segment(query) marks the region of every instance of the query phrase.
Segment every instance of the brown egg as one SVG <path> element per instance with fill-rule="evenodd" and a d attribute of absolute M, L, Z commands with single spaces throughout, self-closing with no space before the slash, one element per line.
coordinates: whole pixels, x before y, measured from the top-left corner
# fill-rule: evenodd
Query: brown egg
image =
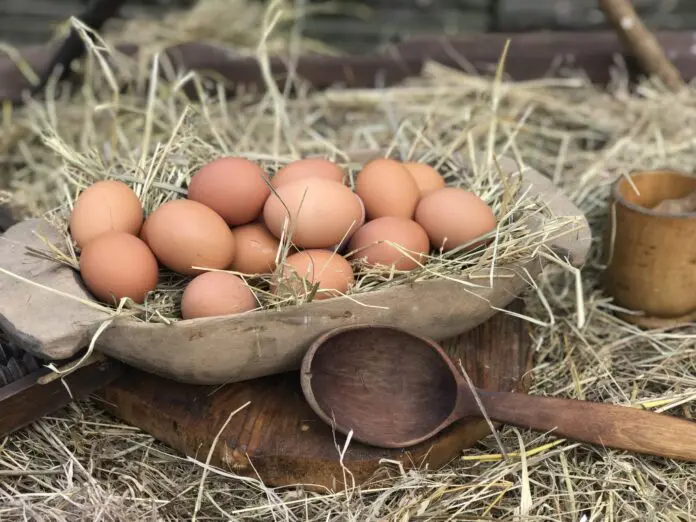
<path fill-rule="evenodd" d="M 412 219 L 419 197 L 419 189 L 413 177 L 403 164 L 395 160 L 387 158 L 378 158 L 367 163 L 357 177 L 355 184 L 355 191 L 363 200 L 368 220 L 386 216 L 402 217 Z"/>
<path fill-rule="evenodd" d="M 359 203 L 361 211 L 360 217 L 358 221 L 355 226 L 352 230 L 350 234 L 346 235 L 344 239 L 339 243 L 326 249 L 337 252 L 342 255 L 344 254 L 352 237 L 357 230 L 364 225 L 366 221 L 366 217 L 365 208 L 361 198 L 356 194 L 355 196 Z"/>
<path fill-rule="evenodd" d="M 205 272 L 195 277 L 186 287 L 181 302 L 181 311 L 183 319 L 232 315 L 250 311 L 258 307 L 258 303 L 251 289 L 236 275 L 224 272 Z"/>
<path fill-rule="evenodd" d="M 82 249 L 79 261 L 80 273 L 85 285 L 96 298 L 111 305 L 117 305 L 120 299 L 127 297 L 138 303 L 143 303 L 147 294 L 156 287 L 158 280 L 158 265 L 155 256 L 144 242 L 137 237 L 125 232 L 112 231 L 100 235 L 91 241 Z"/>
<path fill-rule="evenodd" d="M 91 185 L 78 196 L 71 214 L 69 226 L 71 235 L 79 248 L 83 248 L 87 243 L 101 234 L 110 231 L 119 231 L 137 235 L 143 222 L 143 210 L 140 200 L 133 190 L 126 184 L 115 180 L 106 180 L 97 182 Z"/>
<path fill-rule="evenodd" d="M 422 197 L 435 190 L 446 187 L 445 181 L 438 171 L 428 164 L 416 162 L 404 162 L 404 165 L 413 177 L 419 189 L 420 197 Z"/>
<path fill-rule="evenodd" d="M 434 248 L 446 251 L 470 242 L 494 230 L 497 222 L 495 215 L 487 203 L 473 193 L 460 188 L 446 187 L 432 192 L 421 200 L 416 211 L 415 219 L 427 233 Z M 480 243 L 470 245 L 472 249 Z"/>
<path fill-rule="evenodd" d="M 215 269 L 227 269 L 233 261 L 235 252 L 235 238 L 229 227 L 219 215 L 205 205 L 191 200 L 181 199 L 167 202 L 158 208 L 147 218 L 145 226 L 147 242 L 159 261 L 168 268 L 181 274 L 192 275 L 199 274 L 201 270 L 193 269 L 194 266 Z"/>
<path fill-rule="evenodd" d="M 303 295 L 305 291 L 310 292 L 311 286 L 318 283 L 319 288 L 314 297 L 315 300 L 321 300 L 345 294 L 354 282 L 354 276 L 351 265 L 344 257 L 327 250 L 313 249 L 296 253 L 287 257 L 279 270 L 280 274 L 276 274 L 271 285 L 271 292 L 289 292 L 295 295 Z M 279 276 L 281 285 L 277 285 Z M 304 284 L 301 279 L 307 280 Z"/>
<path fill-rule="evenodd" d="M 310 177 L 319 177 L 343 183 L 345 172 L 340 166 L 327 159 L 321 158 L 308 158 L 300 160 L 294 161 L 283 167 L 271 178 L 271 182 L 274 188 L 276 188 L 290 182 Z"/>
<path fill-rule="evenodd" d="M 223 157 L 206 164 L 193 176 L 188 188 L 188 199 L 204 204 L 219 214 L 230 225 L 240 225 L 254 221 L 260 214 L 266 200 L 270 194 L 269 179 L 266 173 L 256 163 L 240 157 Z"/>
<path fill-rule="evenodd" d="M 353 192 L 346 186 L 327 179 L 310 177 L 283 184 L 268 199 L 264 207 L 263 216 L 264 222 L 273 235 L 281 239 L 285 219 L 289 220 L 287 233 L 292 232 L 292 241 L 298 248 L 328 248 L 341 242 L 343 238 L 356 230 L 362 214 L 360 203 Z"/>
<path fill-rule="evenodd" d="M 430 242 L 427 234 L 419 224 L 409 219 L 387 216 L 366 223 L 354 234 L 349 245 L 349 251 L 354 253 L 351 257 L 355 259 L 362 259 L 369 265 L 375 266 L 379 265 L 405 271 L 414 269 L 424 263 L 427 255 L 430 250 Z"/>
<path fill-rule="evenodd" d="M 148 220 L 146 219 L 143 223 L 141 227 L 140 231 L 138 235 L 139 238 L 146 243 L 148 243 L 147 230 Z"/>
<path fill-rule="evenodd" d="M 263 223 L 251 223 L 233 229 L 235 240 L 235 255 L 230 270 L 246 274 L 272 274 L 276 267 L 276 257 L 279 247 L 279 240 L 273 236 Z"/>

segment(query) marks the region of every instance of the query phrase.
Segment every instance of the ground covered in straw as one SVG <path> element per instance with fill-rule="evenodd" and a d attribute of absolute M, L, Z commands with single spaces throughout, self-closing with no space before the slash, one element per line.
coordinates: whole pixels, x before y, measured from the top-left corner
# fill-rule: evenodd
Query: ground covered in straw
<path fill-rule="evenodd" d="M 600 239 L 607 222 L 609 185 L 617 176 L 637 168 L 674 167 L 690 171 L 696 168 L 696 94 L 689 90 L 676 97 L 647 82 L 629 96 L 620 79 L 608 92 L 595 89 L 577 75 L 559 79 L 503 84 L 430 65 L 423 78 L 386 90 L 309 92 L 295 100 L 285 100 L 276 92 L 259 98 L 243 97 L 224 104 L 212 96 L 205 105 L 193 106 L 181 125 L 224 129 L 240 150 L 260 144 L 259 135 L 290 125 L 299 133 L 291 141 L 268 139 L 267 148 L 255 151 L 276 156 L 375 147 L 409 150 L 416 136 L 438 136 L 438 143 L 463 150 L 488 148 L 493 135 L 496 152 L 509 154 L 549 175 L 588 214 L 595 237 L 592 256 L 581 272 L 581 288 L 575 273 L 562 267 L 548 270 L 540 282 L 540 293 L 529 293 L 526 313 L 535 319 L 533 330 L 536 349 L 533 394 L 633 405 L 692 418 L 696 411 L 696 327 L 644 332 L 615 319 L 610 301 L 601 291 L 602 257 Z M 390 475 L 357 488 L 331 492 L 308 492 L 300 486 L 271 489 L 256 479 L 242 478 L 178 455 L 135 428 L 124 425 L 101 412 L 95 402 L 81 401 L 0 442 L 0 520 L 140 520 L 144 519 L 321 520 L 447 520 L 495 519 L 540 520 L 689 520 L 696 509 L 696 468 L 690 464 L 592 447 L 507 427 L 499 434 L 507 457 L 491 436 L 441 471 L 388 469 Z M 133 81 L 133 89 L 108 102 L 85 90 L 73 102 L 63 99 L 17 111 L 3 129 L 0 141 L 6 145 L 2 176 L 11 176 L 17 203 L 33 214 L 53 210 L 65 199 L 56 189 L 65 173 L 65 155 L 55 149 L 68 145 L 94 161 L 121 147 L 139 158 L 148 106 L 171 95 L 172 86 L 163 84 L 154 98 Z M 154 123 L 150 154 L 157 148 L 157 128 L 175 126 L 182 112 L 173 111 L 167 122 L 165 106 Z M 111 123 L 115 116 L 127 131 L 113 140 Z M 252 131 L 240 114 L 257 122 Z"/>

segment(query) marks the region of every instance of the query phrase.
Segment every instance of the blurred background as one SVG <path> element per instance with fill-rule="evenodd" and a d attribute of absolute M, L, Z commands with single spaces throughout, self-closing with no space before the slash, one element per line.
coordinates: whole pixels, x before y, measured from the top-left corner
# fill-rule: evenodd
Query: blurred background
<path fill-rule="evenodd" d="M 463 32 L 557 30 L 584 31 L 609 28 L 595 0 L 374 0 L 361 2 L 333 0 L 306 0 L 306 4 L 312 8 L 304 26 L 304 36 L 320 40 L 349 52 L 365 52 L 381 44 L 400 40 L 411 35 L 436 33 L 453 34 Z M 34 44 L 48 40 L 69 16 L 80 14 L 88 4 L 89 0 L 0 0 L 0 40 L 16 45 Z M 696 0 L 634 0 L 633 5 L 652 29 L 696 29 Z M 122 18 L 156 18 L 172 10 L 190 8 L 197 0 L 128 0 L 122 11 Z"/>

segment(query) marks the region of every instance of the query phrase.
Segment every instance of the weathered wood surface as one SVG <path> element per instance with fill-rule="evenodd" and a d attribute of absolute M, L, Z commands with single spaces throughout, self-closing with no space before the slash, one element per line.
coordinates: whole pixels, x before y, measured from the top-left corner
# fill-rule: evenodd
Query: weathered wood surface
<path fill-rule="evenodd" d="M 528 288 L 527 276 L 536 277 L 545 263 L 540 257 L 498 268 L 494 286 L 469 287 L 449 280 L 426 280 L 363 294 L 357 300 L 339 298 L 276 310 L 260 311 L 232 316 L 185 320 L 170 325 L 139 322 L 119 316 L 99 335 L 99 351 L 140 369 L 183 382 L 198 384 L 216 384 L 239 381 L 298 369 L 304 352 L 314 339 L 334 328 L 351 324 L 384 324 L 408 329 L 416 334 L 441 339 L 458 335 L 483 323 Z M 102 322 L 111 316 L 105 312 L 0 273 L 0 295 L 12 297 L 0 300 L 0 325 L 12 340 L 32 353 L 49 358 L 66 358 L 80 350 Z M 591 238 L 587 221 L 582 213 L 548 178 L 529 168 L 520 172 L 512 160 L 502 157 L 501 166 L 513 181 L 518 179 L 520 193 L 546 202 L 553 218 L 574 218 L 546 244 L 568 258 L 577 266 L 584 264 Z M 10 228 L 0 243 L 0 268 L 82 299 L 88 298 L 73 268 L 26 255 L 22 245 L 35 241 L 32 227 L 48 227 L 44 221 L 30 220 Z M 543 227 L 543 222 L 529 225 Z"/>
<path fill-rule="evenodd" d="M 24 427 L 64 407 L 74 400 L 85 398 L 121 375 L 126 367 L 114 360 L 100 357 L 61 379 L 53 379 L 45 383 L 39 381 L 52 372 L 48 369 L 42 368 L 6 386 L 0 387 L 0 438 Z"/>
<path fill-rule="evenodd" d="M 459 34 L 464 32 L 554 30 L 590 30 L 610 28 L 594 0 L 386 0 L 353 2 L 344 2 L 343 12 L 311 14 L 305 22 L 305 34 L 351 51 L 364 51 L 387 42 L 423 34 Z M 0 39 L 19 45 L 43 42 L 49 39 L 58 24 L 70 17 L 81 13 L 87 4 L 87 0 L 1 0 L 0 5 Z M 696 3 L 689 0 L 633 0 L 637 10 L 651 29 L 696 29 Z M 191 6 L 196 0 L 129 0 L 122 11 L 123 18 L 144 17 L 161 17 L 166 10 Z M 324 0 L 309 0 L 315 5 Z"/>
<path fill-rule="evenodd" d="M 216 387 L 180 384 L 130 369 L 126 375 L 98 392 L 106 409 L 128 423 L 138 427 L 177 450 L 204 462 L 216 435 L 220 432 L 219 442 L 212 454 L 211 463 L 245 476 L 260 476 L 268 485 L 277 486 L 301 483 L 342 489 L 344 477 L 337 448 L 343 448 L 346 439 L 338 432 L 334 441 L 332 429 L 312 411 L 301 390 L 299 371 Z M 526 392 L 529 388 L 532 351 L 528 323 L 502 311 L 478 327 L 442 344 L 457 366 L 460 360 L 475 384 L 487 390 Z M 399 461 L 407 468 L 427 465 L 432 469 L 446 464 L 490 432 L 486 422 L 476 418 L 459 421 L 431 439 L 406 450 L 384 450 L 352 441 L 342 461 L 359 483 L 367 479 L 378 469 L 383 458 Z M 523 313 L 522 302 L 515 300 L 508 309 Z M 248 406 L 240 410 L 222 430 L 229 415 L 249 402 Z"/>

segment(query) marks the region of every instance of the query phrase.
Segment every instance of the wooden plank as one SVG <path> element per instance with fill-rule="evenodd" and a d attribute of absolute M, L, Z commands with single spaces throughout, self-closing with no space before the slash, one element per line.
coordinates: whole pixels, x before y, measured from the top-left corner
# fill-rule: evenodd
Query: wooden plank
<path fill-rule="evenodd" d="M 597 29 L 610 27 L 599 7 L 596 0 L 539 0 L 531 1 L 509 0 L 500 0 L 497 23 L 498 29 L 502 31 L 508 30 L 513 31 L 530 30 Z M 643 17 L 650 17 L 661 12 L 662 0 L 633 0 L 633 4 L 639 14 Z"/>
<path fill-rule="evenodd" d="M 67 405 L 73 400 L 86 397 L 119 377 L 124 371 L 125 367 L 119 363 L 101 356 L 91 363 L 77 370 L 63 379 L 55 379 L 46 384 L 40 384 L 38 379 L 49 374 L 50 370 L 44 368 L 7 386 L 0 388 L 0 437 L 3 437 Z"/>
<path fill-rule="evenodd" d="M 309 35 L 323 35 L 332 36 L 338 40 L 348 41 L 354 38 L 369 36 L 378 38 L 393 34 L 409 34 L 429 32 L 434 33 L 442 32 L 481 31 L 486 29 L 491 19 L 485 12 L 478 12 L 466 14 L 455 11 L 448 11 L 432 15 L 416 15 L 408 11 L 390 11 L 388 16 L 376 18 L 368 22 L 337 18 L 320 18 L 308 19 L 304 24 L 304 34 Z"/>
<path fill-rule="evenodd" d="M 466 11 L 451 9 L 444 9 L 436 11 L 419 11 L 415 9 L 397 8 L 386 8 L 376 12 L 374 17 L 365 21 L 342 16 L 314 16 L 305 20 L 303 32 L 305 36 L 323 41 L 346 52 L 357 53 L 367 52 L 386 43 L 402 40 L 415 35 L 432 34 L 457 34 L 463 32 L 479 32 L 488 30 L 492 20 L 488 13 L 482 10 Z"/>
<path fill-rule="evenodd" d="M 98 391 L 106 409 L 129 424 L 136 426 L 181 452 L 199 458 L 208 453 L 215 437 L 219 433 L 218 445 L 212 453 L 212 463 L 245 476 L 260 476 L 267 485 L 276 486 L 306 483 L 335 488 L 343 483 L 342 465 L 346 466 L 359 484 L 371 476 L 384 458 L 399 461 L 407 468 L 426 464 L 432 469 L 446 464 L 489 432 L 486 422 L 480 419 L 464 419 L 427 441 L 404 450 L 387 450 L 351 442 L 343 458 L 339 458 L 332 429 L 312 411 L 301 390 L 299 371 L 219 386 L 198 386 L 182 384 L 129 368 L 125 376 Z M 513 390 L 525 394 L 531 383 L 529 370 L 533 353 L 527 322 L 506 313 L 498 313 L 487 322 L 455 338 L 441 343 L 455 364 L 461 362 L 476 385 L 489 390 Z M 508 309 L 523 314 L 523 302 L 515 299 Z M 226 422 L 227 416 L 248 402 L 248 406 Z M 345 436 L 336 434 L 342 448 Z"/>
<path fill-rule="evenodd" d="M 506 73 L 515 80 L 524 80 L 542 77 L 550 74 L 552 64 L 572 66 L 584 71 L 589 79 L 598 84 L 606 84 L 610 79 L 610 71 L 616 64 L 616 56 L 625 55 L 629 71 L 634 79 L 639 70 L 634 59 L 624 48 L 614 31 L 574 32 L 570 31 L 558 32 L 539 31 L 526 33 L 496 33 L 462 34 L 455 37 L 416 37 L 397 46 L 398 54 L 413 59 L 417 56 L 430 58 L 451 67 L 458 67 L 453 52 L 463 56 L 480 72 L 490 73 L 494 70 L 507 39 L 511 40 L 506 66 Z M 693 31 L 656 31 L 655 36 L 678 68 L 686 81 L 696 78 L 696 61 L 692 52 Z"/>

